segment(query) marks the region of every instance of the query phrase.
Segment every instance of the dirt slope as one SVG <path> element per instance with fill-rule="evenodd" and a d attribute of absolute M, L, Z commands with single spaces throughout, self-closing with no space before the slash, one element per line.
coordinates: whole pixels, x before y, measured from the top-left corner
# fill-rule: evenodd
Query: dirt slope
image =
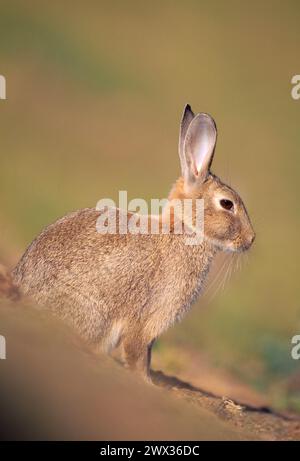
<path fill-rule="evenodd" d="M 1 439 L 81 439 L 114 440 L 118 439 L 173 440 L 203 440 L 300 439 L 300 421 L 277 414 L 266 408 L 250 408 L 204 392 L 176 378 L 169 377 L 160 372 L 153 372 L 153 379 L 157 386 L 149 386 L 110 359 L 97 355 L 89 350 L 73 332 L 47 314 L 23 305 L 6 301 L 0 301 L 0 334 L 6 337 L 7 359 L 0 361 L 0 432 Z"/>

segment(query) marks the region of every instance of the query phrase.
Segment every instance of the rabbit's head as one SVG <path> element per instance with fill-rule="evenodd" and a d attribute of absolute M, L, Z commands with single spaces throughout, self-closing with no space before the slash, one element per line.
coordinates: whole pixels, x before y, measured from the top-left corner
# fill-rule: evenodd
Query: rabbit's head
<path fill-rule="evenodd" d="M 177 182 L 170 195 L 170 199 L 179 198 L 200 198 L 204 200 L 204 238 L 211 242 L 215 247 L 224 251 L 243 251 L 248 249 L 254 241 L 255 234 L 244 204 L 237 192 L 225 184 L 209 170 L 213 159 L 217 137 L 217 130 L 216 125 L 212 117 L 204 113 L 193 114 L 190 106 L 186 105 L 181 122 L 179 144 L 179 148 L 182 176 Z"/>

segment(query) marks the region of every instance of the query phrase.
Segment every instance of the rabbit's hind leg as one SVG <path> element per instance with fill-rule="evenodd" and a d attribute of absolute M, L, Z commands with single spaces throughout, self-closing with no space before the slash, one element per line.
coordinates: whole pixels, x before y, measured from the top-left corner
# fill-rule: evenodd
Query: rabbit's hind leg
<path fill-rule="evenodd" d="M 101 344 L 101 348 L 103 352 L 109 355 L 119 346 L 121 340 L 124 327 L 124 322 L 119 320 L 114 322 L 113 322 L 107 333 L 103 339 L 102 340 Z"/>
<path fill-rule="evenodd" d="M 139 333 L 134 334 L 126 336 L 122 342 L 125 365 L 132 370 L 138 372 L 146 381 L 151 382 L 150 370 L 151 358 L 151 352 L 154 340 L 146 340 L 140 337 L 140 330 Z"/>

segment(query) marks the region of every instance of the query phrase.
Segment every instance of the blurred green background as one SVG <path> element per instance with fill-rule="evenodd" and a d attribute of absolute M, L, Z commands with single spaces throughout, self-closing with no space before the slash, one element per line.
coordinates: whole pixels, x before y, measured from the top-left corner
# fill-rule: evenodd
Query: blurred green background
<path fill-rule="evenodd" d="M 299 73 L 300 1 L 198 1 L 194 0 L 126 1 L 6 1 L 0 0 L 0 72 L 7 80 L 7 101 L 0 101 L 0 135 L 1 145 L 0 168 L 0 258 L 3 263 L 14 265 L 26 247 L 44 226 L 69 211 L 83 207 L 93 207 L 101 197 L 117 198 L 119 190 L 128 190 L 128 197 L 165 198 L 171 185 L 180 173 L 177 147 L 179 121 L 184 104 L 190 102 L 195 111 L 209 112 L 217 121 L 220 136 L 212 170 L 240 192 L 247 206 L 257 233 L 256 242 L 243 269 L 232 278 L 225 291 L 219 293 L 204 310 L 196 305 L 189 316 L 161 339 L 155 348 L 155 357 L 174 372 L 184 365 L 177 363 L 177 351 L 186 350 L 205 355 L 214 366 L 227 370 L 239 379 L 264 393 L 275 406 L 300 409 L 300 362 L 290 359 L 291 337 L 300 332 L 299 281 L 298 269 L 299 253 L 297 240 L 299 229 L 299 124 L 300 102 L 291 98 L 291 77 Z"/>

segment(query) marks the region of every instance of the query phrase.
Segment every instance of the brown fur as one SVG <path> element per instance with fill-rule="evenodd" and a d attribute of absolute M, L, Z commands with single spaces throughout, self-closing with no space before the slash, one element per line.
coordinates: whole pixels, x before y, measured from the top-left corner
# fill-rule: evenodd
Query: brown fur
<path fill-rule="evenodd" d="M 14 301 L 18 300 L 20 298 L 20 294 L 18 289 L 16 285 L 14 284 L 11 276 L 7 270 L 0 263 L 0 294 L 1 298 L 2 296 L 10 299 Z"/>
<path fill-rule="evenodd" d="M 91 209 L 85 209 L 71 213 L 46 228 L 31 244 L 13 272 L 14 281 L 24 293 L 34 298 L 40 306 L 47 306 L 57 315 L 72 324 L 88 342 L 99 346 L 108 352 L 121 343 L 125 360 L 129 367 L 137 369 L 148 377 L 153 341 L 173 324 L 181 319 L 201 292 L 213 257 L 220 250 L 240 251 L 249 247 L 254 237 L 253 231 L 243 203 L 237 194 L 212 174 L 208 174 L 206 180 L 187 190 L 187 181 L 180 177 L 170 193 L 169 199 L 205 198 L 205 239 L 200 245 L 190 246 L 185 244 L 185 234 L 179 235 L 172 233 L 164 235 L 100 234 L 96 232 L 96 222 L 101 212 Z M 217 193 L 233 199 L 236 206 L 236 214 L 217 208 L 214 201 Z"/>

